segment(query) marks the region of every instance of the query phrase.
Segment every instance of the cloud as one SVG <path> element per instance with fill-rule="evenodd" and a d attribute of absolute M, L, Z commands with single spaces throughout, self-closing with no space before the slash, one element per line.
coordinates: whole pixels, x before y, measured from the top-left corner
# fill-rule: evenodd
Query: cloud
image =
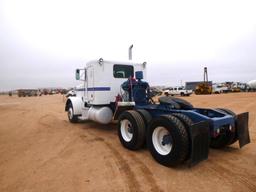
<path fill-rule="evenodd" d="M 255 5 L 254 1 L 159 1 L 117 1 L 113 0 L 105 1 L 59 1 L 55 0 L 35 1 L 30 0 L 18 1 L 1 0 L 0 8 L 0 89 L 13 89 L 23 87 L 75 86 L 74 73 L 75 68 L 84 66 L 86 61 L 101 58 L 119 60 L 127 60 L 129 44 L 134 44 L 133 59 L 148 62 L 148 80 L 153 84 L 163 84 L 178 85 L 181 81 L 201 80 L 203 76 L 203 67 L 207 65 L 209 72 L 209 79 L 217 82 L 230 80 L 239 81 L 247 81 L 251 79 L 256 79 L 255 58 L 256 34 L 256 13 L 254 9 Z"/>

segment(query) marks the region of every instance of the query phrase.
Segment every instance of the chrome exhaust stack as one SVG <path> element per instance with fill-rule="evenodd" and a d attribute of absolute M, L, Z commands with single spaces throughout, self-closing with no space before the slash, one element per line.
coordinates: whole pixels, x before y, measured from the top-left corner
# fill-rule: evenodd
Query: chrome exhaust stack
<path fill-rule="evenodd" d="M 132 60 L 132 53 L 133 43 L 129 48 L 129 60 Z"/>

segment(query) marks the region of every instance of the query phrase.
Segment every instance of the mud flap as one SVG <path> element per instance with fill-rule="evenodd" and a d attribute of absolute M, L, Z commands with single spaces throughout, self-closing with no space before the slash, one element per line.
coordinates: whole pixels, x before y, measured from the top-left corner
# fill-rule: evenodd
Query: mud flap
<path fill-rule="evenodd" d="M 201 161 L 208 159 L 209 147 L 210 137 L 209 122 L 207 121 L 201 121 L 203 122 L 196 123 L 191 126 L 190 127 L 191 146 L 191 153 L 189 161 L 189 165 L 190 167 L 200 162 Z"/>
<path fill-rule="evenodd" d="M 239 142 L 239 145 L 241 149 L 244 145 L 245 145 L 249 143 L 250 143 L 249 131 L 248 126 L 249 113 L 247 112 L 240 114 L 237 115 L 236 127 L 237 125 L 237 134 Z"/>

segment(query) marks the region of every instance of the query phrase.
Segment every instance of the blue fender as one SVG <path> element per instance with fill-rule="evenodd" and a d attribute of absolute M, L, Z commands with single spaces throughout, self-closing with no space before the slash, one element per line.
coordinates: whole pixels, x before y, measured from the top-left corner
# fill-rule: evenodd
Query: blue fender
<path fill-rule="evenodd" d="M 82 113 L 82 109 L 83 103 L 82 98 L 78 97 L 72 97 L 72 96 L 68 98 L 66 102 L 65 109 L 66 112 L 68 109 L 68 105 L 71 103 L 73 107 L 74 115 L 81 115 Z"/>

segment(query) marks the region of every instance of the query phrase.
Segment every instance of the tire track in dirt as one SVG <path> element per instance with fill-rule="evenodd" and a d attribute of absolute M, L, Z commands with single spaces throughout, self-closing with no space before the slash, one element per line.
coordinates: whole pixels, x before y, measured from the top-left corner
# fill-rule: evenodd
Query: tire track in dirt
<path fill-rule="evenodd" d="M 256 178 L 256 174 L 253 174 L 247 171 L 249 170 L 242 167 L 237 167 L 235 163 L 232 162 L 227 159 L 222 159 L 223 165 L 231 165 L 229 166 L 233 168 L 231 169 L 223 168 L 223 166 L 218 163 L 217 162 L 217 166 L 221 167 L 222 169 L 226 169 L 230 171 L 231 175 L 235 175 L 239 177 L 244 183 L 248 184 L 248 186 L 252 186 L 252 190 L 253 188 L 255 192 L 256 190 L 256 182 L 255 184 Z M 253 158 L 255 157 L 250 157 Z"/>
<path fill-rule="evenodd" d="M 115 157 L 118 164 L 121 172 L 125 171 L 125 173 L 127 177 L 130 182 L 128 183 L 129 187 L 131 186 L 133 187 L 129 189 L 132 191 L 141 191 L 139 182 L 137 181 L 134 173 L 131 169 L 128 163 L 116 149 L 109 143 L 104 140 L 104 138 L 97 136 L 94 133 L 90 132 L 89 134 L 93 136 L 95 138 L 87 140 L 88 142 L 97 141 L 103 142 L 108 148 Z M 139 168 L 143 174 L 144 179 L 145 179 L 150 187 L 150 191 L 162 191 L 157 184 L 154 178 L 152 173 L 148 167 L 139 159 L 134 155 L 133 156 L 132 153 L 128 155 L 132 158 L 131 159 L 135 161 L 135 163 L 139 165 Z M 134 186 L 138 186 L 139 187 L 135 189 Z M 120 168 L 121 166 L 121 170 Z"/>
<path fill-rule="evenodd" d="M 46 115 L 41 116 L 38 121 L 39 124 L 48 128 L 52 127 L 52 125 L 48 122 L 47 124 L 47 121 L 46 121 L 48 117 L 53 117 L 53 115 L 46 114 Z"/>
<path fill-rule="evenodd" d="M 151 191 L 155 191 L 159 192 L 162 191 L 157 184 L 154 178 L 152 173 L 146 165 L 140 160 L 135 156 L 130 154 L 130 156 L 139 166 L 139 168 L 143 174 L 143 176 L 149 185 L 151 190 Z M 121 155 L 112 145 L 108 143 L 103 140 L 104 144 L 109 148 L 114 155 L 118 158 L 122 157 Z M 122 161 L 127 161 L 122 158 Z M 133 174 L 132 172 L 133 177 L 135 176 L 134 172 Z M 130 170 L 130 167 L 129 168 Z"/>
<path fill-rule="evenodd" d="M 51 114 L 48 114 L 41 116 L 38 121 L 38 123 L 44 127 L 51 128 L 56 126 L 57 124 L 59 127 L 59 121 L 62 124 L 69 125 L 69 124 L 66 120 L 62 120 L 58 119 L 55 115 Z"/>
<path fill-rule="evenodd" d="M 250 178 L 251 180 L 248 179 L 249 176 L 246 172 L 247 176 L 242 175 L 241 173 L 235 172 L 220 165 L 209 160 L 208 161 L 210 162 L 207 168 L 208 169 L 212 170 L 215 174 L 215 175 L 221 179 L 225 180 L 226 182 L 230 183 L 235 186 L 241 184 L 250 191 L 252 192 L 256 192 L 256 184 L 253 182 L 251 181 L 255 181 L 255 177 L 252 177 Z"/>
<path fill-rule="evenodd" d="M 54 160 L 61 158 L 65 155 L 65 153 L 69 147 L 74 145 L 78 141 L 76 137 L 75 138 L 71 140 L 68 142 L 57 151 L 54 155 L 49 157 L 48 159 L 44 160 L 38 168 L 39 169 L 45 166 L 49 163 L 50 163 Z"/>
<path fill-rule="evenodd" d="M 151 188 L 151 191 L 160 191 L 158 192 L 162 191 L 157 184 L 154 178 L 152 173 L 148 167 L 138 158 L 135 156 L 131 154 L 130 155 L 134 161 L 138 164 L 141 171 L 142 171 L 143 175 L 148 182 Z"/>
<path fill-rule="evenodd" d="M 88 138 L 84 136 L 83 139 L 85 139 L 86 142 L 100 142 L 104 144 L 110 151 L 112 153 L 115 160 L 122 175 L 123 174 L 124 174 L 127 181 L 129 191 L 135 192 L 142 191 L 139 183 L 135 176 L 134 172 L 132 171 L 130 166 L 129 164 L 115 148 L 104 140 L 103 138 L 96 136 L 94 133 L 88 132 L 87 133 L 94 138 L 90 139 L 86 139 Z"/>
<path fill-rule="evenodd" d="M 105 144 L 114 156 L 119 166 L 118 166 L 121 173 L 123 173 L 124 172 L 128 181 L 129 190 L 132 191 L 142 191 L 141 188 L 140 184 L 136 178 L 135 174 L 131 169 L 130 165 L 129 164 L 115 148 L 111 145 L 103 140 L 102 142 Z"/>

